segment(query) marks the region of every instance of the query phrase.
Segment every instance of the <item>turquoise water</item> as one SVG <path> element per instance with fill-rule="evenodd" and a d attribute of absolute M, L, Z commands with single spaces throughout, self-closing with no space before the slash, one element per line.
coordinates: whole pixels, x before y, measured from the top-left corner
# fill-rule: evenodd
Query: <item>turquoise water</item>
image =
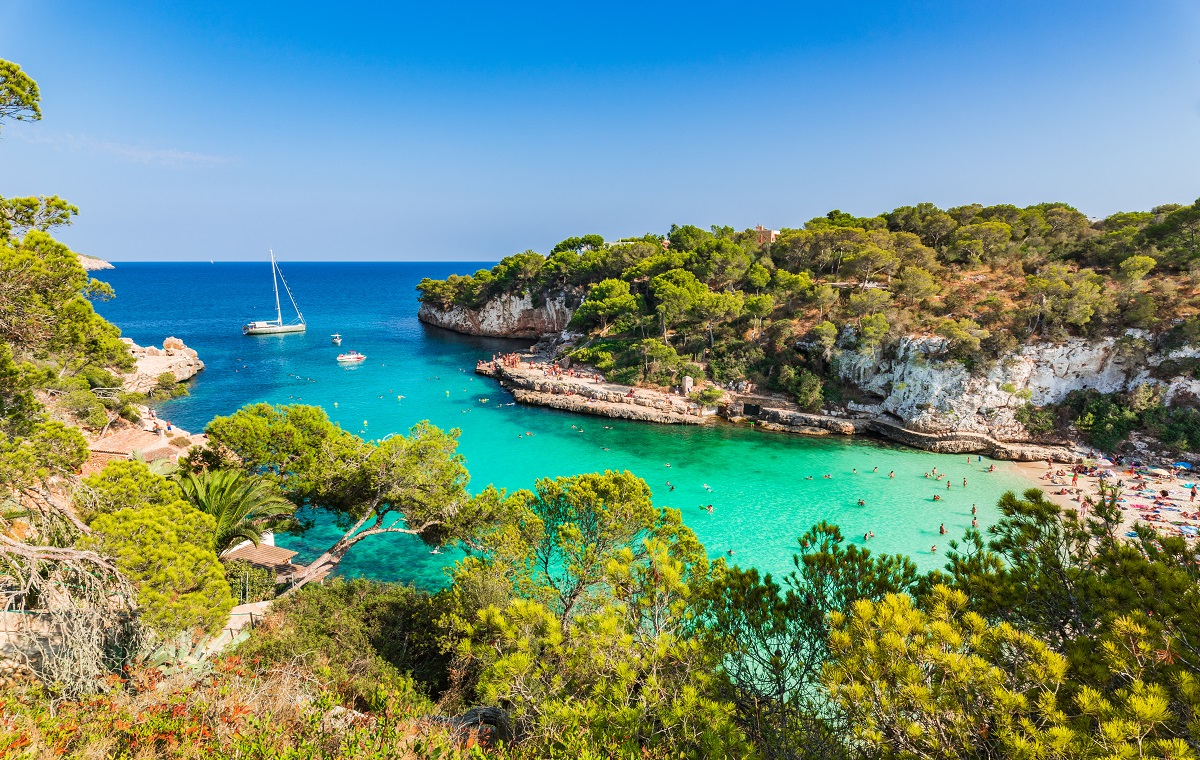
<path fill-rule="evenodd" d="M 991 461 L 916 451 L 862 439 L 812 439 L 725 425 L 703 427 L 658 426 L 519 406 L 494 381 L 473 375 L 475 361 L 528 343 L 462 336 L 418 323 L 414 285 L 422 277 L 475 271 L 477 264 L 414 263 L 284 263 L 284 271 L 309 324 L 306 334 L 248 337 L 239 334 L 244 321 L 274 317 L 269 264 L 124 264 L 98 274 L 116 288 L 117 298 L 96 307 L 143 346 L 173 334 L 197 350 L 207 367 L 191 385 L 191 396 L 165 405 L 159 414 L 185 429 L 199 432 L 211 418 L 252 402 L 320 404 L 344 428 L 372 439 L 403 431 L 422 419 L 462 431 L 460 443 L 476 491 L 489 483 L 510 489 L 532 487 L 537 478 L 625 468 L 648 480 L 658 505 L 678 508 L 714 557 L 734 549 L 734 562 L 776 574 L 789 571 L 797 536 L 820 519 L 837 523 L 848 537 L 861 544 L 864 532 L 873 531 L 872 550 L 908 553 L 923 570 L 941 566 L 941 557 L 929 552 L 935 542 L 942 550 L 971 523 L 971 504 L 977 504 L 981 528 L 997 519 L 996 501 L 1005 490 L 1022 490 L 1027 483 L 1003 462 L 995 473 L 984 472 Z M 416 539 L 391 535 L 365 539 L 342 562 L 343 574 L 436 585 L 444 582 L 442 569 L 454 554 L 433 555 Z M 278 543 L 300 552 L 299 561 L 311 560 L 337 538 L 338 530 L 326 519 L 304 535 L 279 536 Z M 334 356 L 354 348 L 369 358 L 359 366 L 338 367 Z M 954 484 L 950 490 L 922 475 L 936 466 Z M 345 337 L 340 349 L 330 344 L 333 331 Z M 943 522 L 949 535 L 938 535 Z"/>

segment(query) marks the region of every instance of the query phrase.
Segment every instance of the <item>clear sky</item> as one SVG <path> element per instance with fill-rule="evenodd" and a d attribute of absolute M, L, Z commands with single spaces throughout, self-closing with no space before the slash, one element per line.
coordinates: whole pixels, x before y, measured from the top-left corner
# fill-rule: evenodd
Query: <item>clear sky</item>
<path fill-rule="evenodd" d="M 671 223 L 794 226 L 834 208 L 865 215 L 926 200 L 942 205 L 1062 200 L 1093 216 L 1200 197 L 1200 4 L 1194 0 L 1047 0 L 737 3 L 473 3 L 131 2 L 0 0 L 0 57 L 20 63 L 43 88 L 43 122 L 5 126 L 0 134 L 0 195 L 59 194 L 82 207 L 76 224 L 62 236 L 79 251 L 115 260 L 262 259 L 271 246 L 283 260 L 492 260 L 530 247 L 544 252 L 565 236 L 595 232 L 611 238 L 667 229 Z"/>

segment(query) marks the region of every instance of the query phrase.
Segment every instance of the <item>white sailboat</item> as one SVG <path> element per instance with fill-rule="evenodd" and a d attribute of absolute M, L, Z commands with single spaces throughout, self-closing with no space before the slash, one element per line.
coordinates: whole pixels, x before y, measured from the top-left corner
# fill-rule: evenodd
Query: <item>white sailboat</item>
<path fill-rule="evenodd" d="M 253 321 L 243 326 L 242 330 L 244 335 L 258 335 L 302 332 L 306 331 L 306 323 L 284 278 L 280 271 L 272 250 L 270 254 L 272 268 L 277 315 L 276 320 Z M 282 319 L 279 294 L 279 281 L 283 281 L 284 288 L 296 312 L 296 321 L 285 324 Z"/>

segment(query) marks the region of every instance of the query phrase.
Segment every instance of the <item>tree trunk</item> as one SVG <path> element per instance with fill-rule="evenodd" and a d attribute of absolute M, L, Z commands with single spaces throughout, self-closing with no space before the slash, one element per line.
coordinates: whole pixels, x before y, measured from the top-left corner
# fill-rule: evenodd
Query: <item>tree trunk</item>
<path fill-rule="evenodd" d="M 336 543 L 310 564 L 297 576 L 293 579 L 292 586 L 280 596 L 288 596 L 324 572 L 332 572 L 344 557 L 351 547 L 363 538 L 376 532 L 373 528 L 358 535 L 355 533 L 375 514 L 372 510 L 351 527 Z"/>
<path fill-rule="evenodd" d="M 331 547 L 294 578 L 291 587 L 280 596 L 288 596 L 304 585 L 316 579 L 321 575 L 331 573 L 338 565 L 350 549 L 360 541 L 370 536 L 388 533 L 402 533 L 410 535 L 419 535 L 422 531 L 442 521 L 430 521 L 418 528 L 397 528 L 394 522 L 391 527 L 382 527 L 385 516 L 372 509 L 354 525 Z M 373 515 L 376 520 L 375 525 L 365 531 L 357 532 Z"/>

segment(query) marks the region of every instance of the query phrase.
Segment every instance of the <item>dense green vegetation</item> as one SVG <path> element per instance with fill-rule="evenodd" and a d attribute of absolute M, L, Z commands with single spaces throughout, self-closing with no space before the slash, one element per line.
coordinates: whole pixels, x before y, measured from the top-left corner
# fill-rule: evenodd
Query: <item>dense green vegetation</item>
<path fill-rule="evenodd" d="M 209 424 L 210 448 L 196 451 L 170 475 L 139 461 L 118 461 L 80 478 L 88 447 L 81 432 L 55 415 L 78 414 L 57 392 L 67 377 L 104 389 L 129 360 L 115 329 L 92 311 L 88 298 L 112 293 L 87 278 L 72 252 L 26 221 L 55 216 L 54 199 L 0 200 L 5 226 L 0 251 L 0 595 L 13 615 L 29 615 L 30 677 L 0 694 L 0 755 L 5 757 L 206 758 L 807 758 L 818 760 L 897 758 L 1197 758 L 1200 746 L 1200 553 L 1182 539 L 1121 535 L 1116 494 L 1085 519 L 1062 511 L 1036 490 L 1003 496 L 998 526 L 951 543 L 944 570 L 921 575 L 908 558 L 873 554 L 822 522 L 798 537 L 793 572 L 779 579 L 711 559 L 677 511 L 655 507 L 645 482 L 625 471 L 540 480 L 531 492 L 471 491 L 454 432 L 419 423 L 408 435 L 367 442 L 336 427 L 318 407 L 252 405 Z M 838 321 L 849 319 L 861 341 L 886 340 L 905 296 L 924 304 L 918 274 L 889 289 L 866 287 L 884 271 L 845 254 L 833 266 L 864 273 L 846 299 L 797 269 L 795 299 L 776 287 L 790 272 L 760 258 L 745 264 L 746 236 L 679 227 L 666 250 L 656 239 L 621 244 L 649 254 L 622 266 L 584 314 L 606 334 L 589 359 L 651 379 L 667 377 L 675 361 L 707 358 L 708 372 L 748 371 L 725 351 L 725 331 L 745 329 L 732 342 L 759 363 L 793 348 L 779 327 L 814 309 L 811 349 L 770 376 L 802 398 L 815 395 L 836 343 Z M 286 589 L 243 563 L 222 563 L 219 552 L 286 520 L 294 507 L 325 511 L 348 530 L 313 567 L 328 571 L 364 537 L 401 533 L 464 549 L 446 589 L 436 592 L 364 581 L 289 584 Z M 1098 441 L 1134 425 L 1161 425 L 1166 435 L 1192 436 L 1193 420 L 1140 395 L 1118 402 L 1089 394 L 1063 406 Z M 920 270 L 990 257 L 1004 240 L 995 214 L 978 223 L 928 211 L 931 259 Z M 272 614 L 231 651 L 211 659 L 204 649 L 238 598 L 272 598 Z M 36 87 L 18 68 L 0 61 L 0 115 L 36 115 Z M 556 252 L 567 285 L 573 261 L 604 260 L 610 249 L 592 236 L 564 242 Z M 1182 234 L 1177 210 L 1167 210 L 1125 236 L 1135 244 Z M 534 282 L 546 266 L 527 256 L 480 287 Z M 985 350 L 977 330 L 942 313 L 937 327 L 965 345 L 966 357 Z M 835 214 L 825 230 L 888 232 L 891 221 L 847 220 Z M 1039 207 L 1028 226 L 1065 224 L 1075 217 L 1060 207 Z M 482 744 L 468 715 L 482 705 L 493 727 Z M 1125 256 L 1116 266 L 1129 281 L 1148 264 Z M 889 300 L 873 313 L 847 311 L 876 293 Z M 707 250 L 703 271 L 674 263 Z M 1043 298 L 1032 330 L 1051 330 Z M 1163 253 L 1164 269 L 1188 263 Z"/>
<path fill-rule="evenodd" d="M 1027 340 L 1115 334 L 1131 326 L 1171 339 L 1197 333 L 1200 302 L 1200 201 L 1189 206 L 1164 205 L 1147 212 L 1120 213 L 1093 222 L 1067 204 L 1047 203 L 1027 207 L 967 205 L 943 210 L 927 202 L 864 218 L 834 210 L 795 229 L 783 229 L 773 243 L 759 231 L 674 225 L 668 234 L 606 243 L 598 234 L 564 240 L 545 257 L 530 250 L 505 259 L 490 270 L 418 284 L 422 301 L 433 305 L 474 307 L 499 294 L 526 292 L 537 302 L 556 293 L 579 305 L 572 326 L 593 336 L 575 354 L 620 382 L 671 385 L 687 374 L 721 383 L 745 380 L 791 394 L 803 408 L 816 408 L 841 394 L 835 366 L 841 349 L 886 353 L 905 335 L 936 335 L 945 339 L 945 357 L 981 369 Z"/>

